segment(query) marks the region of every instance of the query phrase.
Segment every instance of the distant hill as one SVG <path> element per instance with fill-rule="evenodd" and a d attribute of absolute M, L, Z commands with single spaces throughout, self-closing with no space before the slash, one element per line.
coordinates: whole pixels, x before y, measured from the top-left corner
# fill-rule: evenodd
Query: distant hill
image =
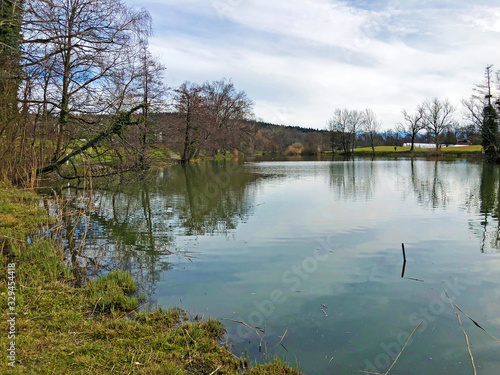
<path fill-rule="evenodd" d="M 320 130 L 312 128 L 308 128 L 297 126 L 286 125 L 280 124 L 275 124 L 262 121 L 258 121 L 252 120 L 251 121 L 247 121 L 247 123 L 258 127 L 262 129 L 270 129 L 283 128 L 292 131 L 298 131 L 304 133 L 314 133 L 312 132 L 326 133 L 329 131 L 325 130 Z"/>

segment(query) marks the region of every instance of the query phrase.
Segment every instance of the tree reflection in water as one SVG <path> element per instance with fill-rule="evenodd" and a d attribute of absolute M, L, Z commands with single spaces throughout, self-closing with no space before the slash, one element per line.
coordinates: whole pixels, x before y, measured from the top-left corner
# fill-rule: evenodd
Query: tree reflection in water
<path fill-rule="evenodd" d="M 469 221 L 469 229 L 478 237 L 481 252 L 500 251 L 500 177 L 499 166 L 468 161 L 430 161 L 418 159 L 396 161 L 372 160 L 338 162 L 330 164 L 330 184 L 333 196 L 340 201 L 364 201 L 372 199 L 376 190 L 382 188 L 384 180 L 389 181 L 397 188 L 403 188 L 405 200 L 414 200 L 420 205 L 434 210 L 441 209 L 457 208 L 475 214 Z"/>
<path fill-rule="evenodd" d="M 255 165 L 244 167 L 236 163 L 203 163 L 184 166 L 177 165 L 140 174 L 130 174 L 92 181 L 94 189 L 82 191 L 81 186 L 60 188 L 60 196 L 67 198 L 68 204 L 54 205 L 61 214 L 65 247 L 68 258 L 73 264 L 83 267 L 85 272 L 95 275 L 117 267 L 131 272 L 142 286 L 152 292 L 163 271 L 170 269 L 173 263 L 195 257 L 187 243 L 200 236 L 229 235 L 252 214 L 258 186 L 268 177 L 266 170 L 281 183 L 291 183 L 303 173 L 325 176 L 329 182 L 331 195 L 336 201 L 351 202 L 372 200 L 384 189 L 396 189 L 402 192 L 401 210 L 406 202 L 434 209 L 464 210 L 470 213 L 469 228 L 479 240 L 481 252 L 500 251 L 500 175 L 498 166 L 468 162 L 455 162 L 415 160 L 356 160 L 321 164 L 280 164 L 274 169 L 275 164 Z"/>
<path fill-rule="evenodd" d="M 471 227 L 473 231 L 481 240 L 481 252 L 487 252 L 488 245 L 497 250 L 500 250 L 500 224 L 499 220 L 500 208 L 500 197 L 499 168 L 497 165 L 486 164 L 482 165 L 481 180 L 479 191 L 480 204 L 479 211 L 481 220 L 478 222 L 472 222 Z"/>
<path fill-rule="evenodd" d="M 115 268 L 120 268 L 131 273 L 147 294 L 153 293 L 162 272 L 171 268 L 176 255 L 188 259 L 196 255 L 186 251 L 182 238 L 206 235 L 228 235 L 237 227 L 238 223 L 247 219 L 252 210 L 259 175 L 246 171 L 240 164 L 224 162 L 220 163 L 205 163 L 182 166 L 178 165 L 141 174 L 128 174 L 105 179 L 94 180 L 92 192 L 79 186 L 66 186 L 59 189 L 60 196 L 65 198 L 66 204 L 53 204 L 52 211 L 59 210 L 63 219 L 65 251 L 73 266 L 82 267 L 89 274 L 95 276 Z"/>

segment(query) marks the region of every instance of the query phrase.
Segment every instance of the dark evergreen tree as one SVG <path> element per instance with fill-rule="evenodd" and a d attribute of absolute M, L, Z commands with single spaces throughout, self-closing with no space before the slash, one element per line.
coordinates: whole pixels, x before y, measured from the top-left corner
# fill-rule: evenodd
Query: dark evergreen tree
<path fill-rule="evenodd" d="M 498 116 L 496 111 L 494 107 L 490 104 L 485 106 L 483 113 L 483 123 L 481 131 L 482 137 L 482 143 L 485 155 L 488 161 L 495 161 L 499 160 L 498 145 Z"/>

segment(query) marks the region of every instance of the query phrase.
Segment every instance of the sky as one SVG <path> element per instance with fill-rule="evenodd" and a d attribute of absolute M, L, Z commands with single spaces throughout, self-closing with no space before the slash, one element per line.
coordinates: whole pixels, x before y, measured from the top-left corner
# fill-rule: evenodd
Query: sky
<path fill-rule="evenodd" d="M 244 90 L 253 101 L 255 117 L 266 122 L 323 129 L 336 108 L 361 109 L 372 108 L 385 129 L 390 129 L 403 120 L 401 110 L 412 112 L 426 99 L 447 98 L 455 105 L 457 122 L 462 120 L 461 99 L 470 97 L 474 84 L 483 82 L 485 65 L 492 64 L 500 70 L 500 2 L 496 0 L 372 0 L 339 1 L 335 0 L 141 0 L 126 0 L 126 4 L 147 9 L 153 17 L 154 34 L 150 41 L 151 50 L 166 67 L 165 84 L 174 88 L 186 81 L 199 83 L 230 78 L 238 91 Z"/>

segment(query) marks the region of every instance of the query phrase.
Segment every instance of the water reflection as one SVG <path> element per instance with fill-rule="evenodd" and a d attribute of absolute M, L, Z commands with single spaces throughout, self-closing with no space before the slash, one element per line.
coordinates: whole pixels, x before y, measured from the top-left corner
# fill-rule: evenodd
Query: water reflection
<path fill-rule="evenodd" d="M 127 175 L 94 182 L 92 193 L 81 194 L 81 189 L 64 188 L 64 196 L 73 198 L 72 203 L 61 207 L 68 249 L 75 255 L 74 249 L 81 249 L 84 236 L 87 261 L 99 259 L 104 270 L 113 266 L 116 261 L 115 252 L 120 249 L 120 265 L 128 270 L 140 265 L 150 269 L 154 279 L 156 274 L 170 268 L 167 255 L 185 250 L 185 244 L 179 245 L 178 238 L 212 235 L 228 235 L 235 230 L 240 222 L 246 222 L 253 212 L 259 183 L 268 180 L 283 184 L 327 177 L 331 192 L 329 199 L 341 202 L 367 202 L 385 190 L 401 195 L 406 203 L 400 204 L 404 214 L 410 209 L 404 206 L 412 201 L 424 207 L 453 211 L 458 210 L 470 213 L 469 229 L 478 239 L 481 252 L 500 251 L 500 174 L 497 166 L 465 162 L 432 162 L 410 159 L 397 161 L 371 160 L 336 162 L 276 162 L 241 165 L 236 163 L 204 163 L 187 166 L 176 166 L 139 175 Z"/>
<path fill-rule="evenodd" d="M 376 162 L 372 161 L 360 163 L 355 161 L 337 162 L 330 163 L 330 184 L 332 188 L 332 191 L 336 198 L 342 200 L 370 200 L 376 187 L 376 178 L 375 174 Z"/>
<path fill-rule="evenodd" d="M 187 166 L 181 167 L 184 179 L 180 176 L 173 177 L 172 182 L 184 180 L 185 188 L 179 187 L 177 194 L 184 195 L 184 199 L 179 200 L 180 204 L 176 208 L 181 212 L 182 225 L 186 230 L 186 235 L 225 234 L 236 228 L 238 222 L 243 221 L 247 218 L 252 208 L 251 196 L 253 198 L 254 192 L 249 185 L 257 180 L 257 176 L 247 173 L 238 163 L 228 166 L 216 164 L 204 164 L 202 165 Z"/>
<path fill-rule="evenodd" d="M 76 189 L 65 189 L 64 194 L 73 198 L 64 209 L 68 249 L 83 259 L 87 270 L 93 270 L 97 262 L 102 269 L 120 267 L 132 272 L 151 297 L 162 306 L 180 305 L 190 311 L 208 316 L 248 321 L 255 319 L 267 327 L 266 340 L 270 355 L 277 354 L 291 361 L 298 360 L 307 373 L 356 373 L 364 368 L 365 359 L 373 363 L 381 352 L 381 343 L 390 344 L 403 331 L 413 330 L 409 318 L 439 299 L 442 282 L 446 280 L 471 280 L 459 293 L 459 305 L 469 311 L 474 307 L 474 316 L 494 330 L 500 328 L 494 312 L 500 308 L 495 288 L 498 277 L 497 256 L 486 257 L 480 252 L 499 253 L 500 174 L 499 167 L 464 161 L 389 160 L 375 159 L 342 161 L 291 161 L 232 164 L 203 163 L 183 167 L 177 166 L 140 175 L 130 175 L 94 182 L 93 190 L 82 195 Z M 467 363 L 460 331 L 456 330 L 455 315 L 444 307 L 428 320 L 425 335 L 417 334 L 412 348 L 404 353 L 398 373 L 465 373 L 459 363 Z M 264 359 L 258 349 L 259 338 L 240 339 L 237 325 L 227 322 L 237 356 L 247 350 L 252 358 Z M 476 337 L 478 362 L 498 364 L 491 346 L 480 337 Z M 402 278 L 401 242 L 406 244 L 407 264 Z M 275 344 L 287 329 L 286 352 Z M 440 358 L 435 362 L 421 362 L 425 358 Z M 322 261 L 313 260 L 319 248 Z"/>
<path fill-rule="evenodd" d="M 129 174 L 106 179 L 94 180 L 92 187 L 74 186 L 58 187 L 66 203 L 58 199 L 57 206 L 52 211 L 59 210 L 63 220 L 66 252 L 75 266 L 84 264 L 85 271 L 93 275 L 118 267 L 130 272 L 151 292 L 164 271 L 172 268 L 172 254 L 191 260 L 197 256 L 188 250 L 182 238 L 209 235 L 228 235 L 237 227 L 238 223 L 247 219 L 252 210 L 256 183 L 261 176 L 249 173 L 238 163 L 206 163 L 187 166 L 178 166 L 136 175 Z"/>
<path fill-rule="evenodd" d="M 444 207 L 445 209 L 448 202 L 449 186 L 446 186 L 442 177 L 446 178 L 446 176 L 441 176 L 439 169 L 440 165 L 438 161 L 433 162 L 429 167 L 424 169 L 415 167 L 415 162 L 412 158 L 411 163 L 411 183 L 418 202 L 422 204 L 429 204 L 433 208 Z"/>
<path fill-rule="evenodd" d="M 412 159 L 410 162 L 411 171 L 410 176 L 411 187 L 419 204 L 425 205 L 435 209 L 440 208 L 446 209 L 450 204 L 469 208 L 478 202 L 473 202 L 474 190 L 479 186 L 479 180 L 478 165 L 474 163 L 464 162 L 448 162 L 436 161 L 428 162 Z"/>
<path fill-rule="evenodd" d="M 489 247 L 500 250 L 500 224 L 499 220 L 500 208 L 500 196 L 499 167 L 492 165 L 486 164 L 482 166 L 481 177 L 481 181 L 479 191 L 480 204 L 479 209 L 480 215 L 480 221 L 471 221 L 471 230 L 480 238 L 480 246 L 481 252 L 489 252 Z"/>

